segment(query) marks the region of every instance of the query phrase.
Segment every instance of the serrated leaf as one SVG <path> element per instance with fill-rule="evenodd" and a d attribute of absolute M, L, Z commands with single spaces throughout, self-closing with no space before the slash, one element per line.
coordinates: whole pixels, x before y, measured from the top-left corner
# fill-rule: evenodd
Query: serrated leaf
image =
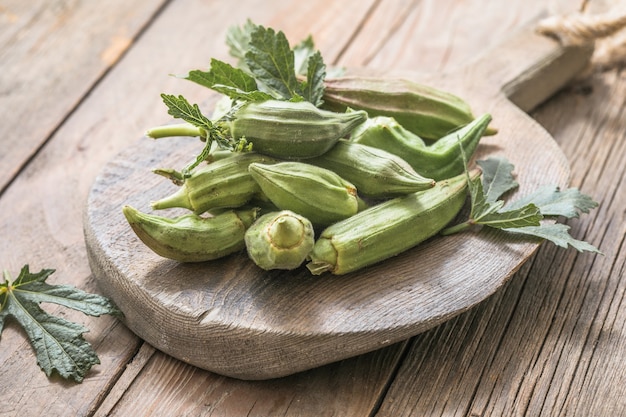
<path fill-rule="evenodd" d="M 508 232 L 529 235 L 548 240 L 560 247 L 566 248 L 570 245 L 580 252 L 587 251 L 597 253 L 601 253 L 596 247 L 586 242 L 575 239 L 569 233 L 570 227 L 564 224 L 558 223 L 552 224 L 543 224 L 539 226 L 531 226 L 518 228 L 502 229 Z"/>
<path fill-rule="evenodd" d="M 496 212 L 502 207 L 503 203 L 502 201 L 492 202 L 488 202 L 485 198 L 481 177 L 476 178 L 468 181 L 468 187 L 470 192 L 471 204 L 471 210 L 470 217 L 473 222 L 478 222 L 483 217 Z"/>
<path fill-rule="evenodd" d="M 519 186 L 512 174 L 514 167 L 507 159 L 500 157 L 490 157 L 489 159 L 477 161 L 477 163 L 481 168 L 483 173 L 482 180 L 485 197 L 486 202 L 494 202 L 507 192 Z"/>
<path fill-rule="evenodd" d="M 258 27 L 249 18 L 244 25 L 240 27 L 238 26 L 233 26 L 228 29 L 226 35 L 226 43 L 229 48 L 229 54 L 233 57 L 237 59 L 237 66 L 243 70 L 249 72 L 249 70 L 245 62 L 245 56 L 249 49 L 249 45 L 252 31 L 253 31 Z"/>
<path fill-rule="evenodd" d="M 27 264 L 22 269 L 17 279 L 13 282 L 5 273 L 5 282 L 0 285 L 0 332 L 6 318 L 11 317 L 16 320 L 26 333 L 35 352 L 38 363 L 48 377 L 55 371 L 64 378 L 81 382 L 92 366 L 100 362 L 95 352 L 82 335 L 89 330 L 83 326 L 49 314 L 38 305 L 43 302 L 54 303 L 77 310 L 89 315 L 98 316 L 105 314 L 121 314 L 107 297 L 87 293 L 70 286 L 58 286 L 50 285 L 44 282 L 54 270 L 45 269 L 37 273 L 30 273 Z"/>
<path fill-rule="evenodd" d="M 39 365 L 48 377 L 56 370 L 65 380 L 71 378 L 80 383 L 86 374 L 93 365 L 101 363 L 89 343 L 82 338 L 82 333 L 87 332 L 86 328 L 58 317 L 50 316 L 35 304 L 21 304 L 19 298 L 11 297 L 7 307 L 7 314 L 13 316 L 24 329 L 35 352 Z"/>
<path fill-rule="evenodd" d="M 320 52 L 318 51 L 309 57 L 307 75 L 307 81 L 302 85 L 303 97 L 308 101 L 318 107 L 323 103 L 322 97 L 324 93 L 324 81 L 326 74 L 326 67 Z"/>
<path fill-rule="evenodd" d="M 209 71 L 195 70 L 190 71 L 184 78 L 191 81 L 208 88 L 213 89 L 215 85 L 221 85 L 228 86 L 246 92 L 258 91 L 256 80 L 251 76 L 242 70 L 234 67 L 229 64 L 216 59 L 212 59 Z"/>
<path fill-rule="evenodd" d="M 302 75 L 306 75 L 308 71 L 310 57 L 316 53 L 313 37 L 310 34 L 308 37 L 293 47 L 294 59 L 294 65 L 296 74 Z"/>
<path fill-rule="evenodd" d="M 190 104 L 181 94 L 177 97 L 173 95 L 161 94 L 162 99 L 168 108 L 168 113 L 172 116 L 183 120 L 203 130 L 205 144 L 202 150 L 195 159 L 182 170 L 182 174 L 185 178 L 189 176 L 192 170 L 206 159 L 214 142 L 216 142 L 219 146 L 227 149 L 232 148 L 232 140 L 224 136 L 213 124 L 207 117 L 203 115 L 197 104 Z"/>
<path fill-rule="evenodd" d="M 51 285 L 44 282 L 34 282 L 26 286 L 20 286 L 20 298 L 35 303 L 47 302 L 64 306 L 81 312 L 91 316 L 100 316 L 106 314 L 115 314 L 116 308 L 114 304 L 108 299 L 99 295 L 85 292 L 72 286 L 62 285 Z"/>
<path fill-rule="evenodd" d="M 525 205 L 531 202 L 538 206 L 541 212 L 545 216 L 563 216 L 567 218 L 579 217 L 580 213 L 586 213 L 599 205 L 591 197 L 582 193 L 576 188 L 571 188 L 561 191 L 559 187 L 552 185 L 546 185 L 538 189 L 533 193 L 509 204 L 510 207 L 515 208 Z"/>
<path fill-rule="evenodd" d="M 217 84 L 213 85 L 212 89 L 223 94 L 227 96 L 232 100 L 247 101 L 264 101 L 269 100 L 274 98 L 270 95 L 261 91 L 246 91 L 230 86 Z"/>
<path fill-rule="evenodd" d="M 163 101 L 168 108 L 168 114 L 175 118 L 181 119 L 195 126 L 209 131 L 213 129 L 213 124 L 208 118 L 203 115 L 197 104 L 190 104 L 181 94 L 177 97 L 173 95 L 161 94 Z"/>
<path fill-rule="evenodd" d="M 471 200 L 470 223 L 497 228 L 521 227 L 525 226 L 538 225 L 542 217 L 537 207 L 531 204 L 513 210 L 509 209 L 503 210 L 504 202 L 501 200 L 488 201 L 487 194 L 484 190 L 482 185 L 486 183 L 492 190 L 497 189 L 502 190 L 505 188 L 510 189 L 511 184 L 508 178 L 509 169 L 512 165 L 506 163 L 506 160 L 502 161 L 492 159 L 481 165 L 483 176 L 486 170 L 489 176 L 488 182 L 479 177 L 468 182 Z M 501 191 L 493 191 L 493 193 L 498 193 Z"/>
<path fill-rule="evenodd" d="M 249 48 L 245 55 L 245 62 L 255 79 L 274 92 L 281 98 L 288 99 L 296 95 L 302 95 L 295 71 L 294 55 L 283 32 L 276 32 L 272 29 L 261 26 L 257 26 L 251 33 Z"/>

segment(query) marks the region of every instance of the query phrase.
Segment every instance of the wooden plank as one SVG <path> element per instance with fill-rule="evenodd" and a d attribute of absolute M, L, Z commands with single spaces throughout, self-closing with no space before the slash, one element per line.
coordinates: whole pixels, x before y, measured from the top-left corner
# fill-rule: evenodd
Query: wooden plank
<path fill-rule="evenodd" d="M 123 373 L 113 386 L 96 410 L 93 417 L 104 416 L 110 416 L 111 411 L 125 394 L 128 389 L 134 382 L 137 377 L 142 371 L 148 362 L 154 355 L 156 351 L 152 346 L 146 343 L 142 343 L 139 350 L 130 363 L 126 367 Z"/>
<path fill-rule="evenodd" d="M 282 378 L 262 381 L 245 381 L 219 376 L 185 364 L 165 355 L 155 355 L 138 379 L 128 390 L 118 404 L 106 415 L 115 416 L 141 415 L 148 409 L 152 415 L 167 416 L 189 415 L 222 416 L 363 416 L 369 415 L 386 389 L 385 382 L 390 379 L 401 356 L 405 342 L 378 351 Z"/>
<path fill-rule="evenodd" d="M 202 27 L 208 35 L 192 47 L 179 43 L 175 52 L 160 50 L 156 41 L 144 52 L 139 52 L 122 71 L 112 71 L 110 83 L 103 83 L 79 111 L 80 117 L 74 116 L 53 138 L 50 144 L 38 156 L 36 162 L 9 189 L 0 202 L 0 230 L 3 236 L 12 236 L 11 240 L 5 239 L 0 243 L 0 258 L 3 267 L 16 272 L 26 257 L 33 267 L 58 267 L 59 271 L 50 279 L 54 282 L 72 283 L 87 289 L 95 289 L 94 284 L 87 279 L 88 271 L 79 223 L 81 207 L 91 182 L 99 169 L 128 139 L 119 132 L 139 132 L 148 125 L 163 120 L 163 107 L 154 99 L 156 94 L 166 88 L 171 92 L 188 94 L 198 99 L 205 97 L 192 87 L 186 92 L 177 79 L 169 84 L 162 79 L 156 84 L 154 80 L 169 72 L 180 72 L 205 63 L 204 53 L 199 53 L 200 45 L 221 45 L 223 37 L 218 28 L 212 33 L 205 17 Z M 10 401 L 5 409 L 9 416 L 18 410 L 26 415 L 36 415 L 46 413 L 61 415 L 85 415 L 97 402 L 96 397 L 106 389 L 126 362 L 128 353 L 133 353 L 137 341 L 108 318 L 85 320 L 78 316 L 69 316 L 93 329 L 87 339 L 97 343 L 97 351 L 102 356 L 106 352 L 112 359 L 95 369 L 84 385 L 78 387 L 54 380 L 49 382 L 37 368 L 21 333 L 13 325 L 3 334 L 0 360 L 3 364 L 1 390 Z M 623 353 L 623 309 L 619 308 L 624 288 L 618 288 L 614 275 L 623 276 L 623 219 L 615 209 L 606 215 L 612 219 L 613 232 L 606 237 L 615 239 L 616 248 L 603 246 L 603 250 L 612 249 L 613 266 L 610 285 L 604 282 L 603 303 L 613 294 L 610 306 L 598 307 L 594 287 L 586 287 L 588 296 L 599 310 L 598 317 L 606 316 L 602 329 L 595 328 L 584 344 L 581 365 L 571 386 L 575 387 L 564 402 L 565 389 L 551 394 L 550 404 L 563 404 L 583 415 L 583 411 L 609 410 L 619 411 L 620 402 L 607 400 L 623 398 Z M 569 309 L 557 309 L 559 296 L 548 283 L 552 282 L 553 276 L 566 277 L 568 273 L 550 269 L 545 265 L 538 267 L 531 281 L 515 279 L 520 285 L 539 285 L 538 289 L 526 295 L 525 303 L 537 306 L 538 300 L 546 299 L 548 311 L 531 315 L 532 309 L 525 308 L 530 318 L 550 319 Z M 503 357 L 485 373 L 481 365 L 468 370 L 457 362 L 454 351 L 445 355 L 445 369 L 434 367 L 441 373 L 449 372 L 451 367 L 457 369 L 457 374 L 468 374 L 467 380 L 482 378 L 485 384 L 497 384 L 496 388 L 490 391 L 488 386 L 481 388 L 482 398 L 491 391 L 500 393 L 491 402 L 503 401 L 509 391 L 506 379 L 498 379 L 498 370 L 504 366 L 509 357 Z M 183 368 L 183 372 L 195 374 L 195 369 L 157 354 L 150 372 L 162 376 L 151 389 L 163 391 L 169 399 L 179 395 L 173 401 L 182 410 L 180 403 L 193 403 L 195 391 L 188 393 L 177 391 L 177 385 L 166 376 L 174 368 Z M 545 115 L 550 120 L 562 120 L 564 125 L 578 126 L 580 136 L 586 136 L 602 125 L 598 122 L 592 124 L 591 130 L 582 132 L 578 120 L 599 117 L 594 106 L 578 108 L 577 116 L 567 114 L 568 108 L 562 113 Z M 558 348 L 542 352 L 542 361 L 535 364 L 534 375 L 541 375 L 542 363 L 554 363 L 558 354 L 568 359 L 569 344 L 577 340 L 560 340 Z M 398 390 L 399 384 L 394 387 L 394 393 L 400 393 L 396 399 L 407 404 L 405 410 L 418 408 L 419 403 L 411 390 Z M 210 378 L 210 387 L 218 389 L 222 383 L 230 386 L 235 382 L 202 372 L 198 379 Z M 483 329 L 492 328 L 481 317 L 465 321 L 478 330 L 471 331 L 479 335 Z M 348 400 L 337 397 L 336 409 L 344 409 L 352 404 L 356 406 L 363 397 L 357 395 Z M 132 77 L 121 81 L 128 68 L 142 69 L 145 79 Z M 471 390 L 466 402 L 454 398 L 450 399 L 459 409 L 458 414 L 462 415 L 472 397 Z M 600 170 L 603 159 L 600 153 L 593 169 L 583 163 L 582 172 L 575 168 L 574 173 Z M 404 373 L 416 372 L 421 375 L 420 384 L 430 380 L 429 375 L 417 372 L 420 368 L 409 363 Z M 606 273 L 591 264 L 595 281 L 606 281 Z M 614 144 L 618 133 L 611 130 L 598 135 L 591 134 L 592 139 L 608 136 Z M 561 259 L 548 249 L 539 256 L 547 265 L 552 258 Z M 521 329 L 541 340 L 546 329 L 544 324 L 536 336 L 533 329 Z M 498 318 L 488 309 L 482 314 L 484 304 L 471 313 L 486 315 L 490 318 Z M 258 4 L 255 13 L 271 15 L 270 7 Z M 164 69 L 158 55 L 165 61 L 176 61 L 176 68 Z M 149 410 L 151 406 L 158 405 L 159 398 L 151 398 L 140 411 Z M 524 381 L 527 399 L 532 388 L 533 378 Z M 491 337 L 483 337 L 483 341 L 491 343 L 486 350 L 498 349 L 498 343 L 490 341 Z M 459 327 L 464 328 L 463 324 L 455 324 L 448 338 L 456 338 Z M 570 267 L 575 261 L 570 255 L 558 264 Z M 205 10 L 201 16 L 212 15 L 207 9 L 213 5 L 201 4 L 195 7 Z M 268 396 L 268 391 L 259 388 L 254 395 L 262 399 Z M 149 387 L 150 378 L 144 378 L 140 372 L 137 382 Z M 561 141 L 562 146 L 568 142 L 568 135 L 560 136 L 557 132 L 553 132 Z M 539 405 L 541 396 L 547 397 L 545 391 L 540 391 L 533 401 Z M 585 161 L 587 147 L 575 152 Z M 506 325 L 500 324 L 490 336 L 507 329 Z M 490 307 L 499 312 L 508 311 L 497 303 Z M 597 89 L 604 89 L 604 78 L 594 83 Z M 575 327 L 571 321 L 565 326 L 559 325 L 566 332 Z M 315 377 L 320 387 L 330 379 Z M 624 206 L 623 200 L 616 198 L 613 207 Z M 456 355 L 470 356 L 475 352 L 470 349 Z M 304 409 L 292 408 L 294 414 L 305 414 Z M 489 362 L 495 356 L 487 352 L 483 357 Z M 443 342 L 430 344 L 430 349 L 438 349 Z M 380 368 L 372 360 L 370 373 Z M 159 36 L 171 36 L 171 31 L 162 30 Z M 607 375 L 616 384 L 606 387 Z M 556 327 L 550 337 L 559 341 Z M 331 26 L 326 29 L 340 32 L 341 27 Z M 600 104 L 598 98 L 597 111 L 607 112 Z M 523 379 L 522 372 L 511 372 L 519 379 Z M 545 390 L 549 375 L 549 371 L 541 387 Z M 91 406 L 80 407 L 80 402 L 85 402 L 84 397 Z M 132 400 L 130 396 L 122 399 L 121 405 Z M 216 22 L 225 17 L 217 11 Z M 582 400 L 575 399 L 574 391 L 581 394 Z M 581 310 L 589 321 L 589 310 Z M 124 101 L 133 96 L 132 106 Z M 600 349 L 593 349 L 593 342 L 598 342 Z M 617 112 L 622 104 L 613 102 Z M 581 299 L 569 301 L 580 306 Z M 528 318 L 520 313 L 518 322 Z M 519 293 L 520 289 L 511 286 L 511 291 Z M 305 30 L 296 28 L 290 35 Z M 567 103 L 572 96 L 566 95 L 563 99 Z M 601 98 L 606 100 L 611 94 L 605 93 Z M 584 102 L 586 98 L 575 96 L 577 100 Z M 528 363 L 525 357 L 516 363 Z M 473 343 L 482 341 L 470 336 Z M 594 390 L 603 394 L 593 397 Z M 157 364 L 156 358 L 168 365 Z M 470 56 L 473 50 L 469 47 L 466 51 Z M 584 372 L 585 363 L 592 364 Z M 299 18 L 300 25 L 308 20 Z M 485 14 L 490 14 L 489 9 L 484 7 Z M 11 362 L 16 362 L 10 367 L 4 366 Z M 519 275 L 527 276 L 524 269 Z M 611 161 L 620 156 L 619 151 Z M 601 265 L 611 265 L 608 260 Z M 578 282 L 574 281 L 570 284 L 575 287 Z M 446 331 L 446 326 L 436 330 Z M 512 341 L 523 339 L 521 335 Z M 77 409 L 67 407 L 66 402 Z M 478 26 L 471 24 L 472 31 Z M 601 228 L 596 233 L 607 231 Z M 570 146 L 577 147 L 577 141 Z M 585 229 L 577 226 L 579 232 Z M 27 236 L 18 239 L 13 236 Z M 116 372 L 108 372 L 116 367 Z"/>
<path fill-rule="evenodd" d="M 6 109 L 0 113 L 0 136 L 4 145 L 0 156 L 0 191 L 6 186 L 35 152 L 39 149 L 96 82 L 121 56 L 146 24 L 163 4 L 164 0 L 145 0 L 126 2 L 117 0 L 105 2 L 75 2 L 39 0 L 32 1 L 6 0 L 0 7 L 0 62 L 0 108 Z"/>
<path fill-rule="evenodd" d="M 519 1 L 491 3 L 487 6 L 484 1 L 474 0 L 466 1 L 409 0 L 385 2 L 365 23 L 360 34 L 341 57 L 340 64 L 351 66 L 366 66 L 371 69 L 384 70 L 408 70 L 419 73 L 432 74 L 452 71 L 478 60 L 482 54 L 500 43 L 515 30 L 534 18 L 546 7 L 545 2 L 534 0 L 526 2 Z M 393 31 L 389 30 L 389 25 L 393 26 Z"/>
<path fill-rule="evenodd" d="M 547 363 L 546 370 L 539 380 L 539 385 L 546 393 L 541 405 L 546 410 L 560 410 L 567 415 L 577 416 L 600 415 L 620 415 L 626 413 L 626 400 L 624 388 L 626 381 L 626 318 L 624 314 L 625 274 L 625 255 L 626 229 L 624 184 L 626 179 L 626 145 L 623 140 L 626 130 L 623 114 L 625 110 L 626 83 L 618 71 L 602 75 L 598 75 L 541 109 L 537 116 L 559 139 L 560 144 L 573 164 L 573 183 L 597 199 L 600 205 L 593 217 L 570 222 L 574 233 L 598 244 L 605 255 L 596 257 L 578 255 L 573 258 L 572 274 L 558 277 L 563 286 L 551 328 L 538 360 Z M 542 392 L 531 396 L 530 412 L 538 408 Z M 547 381 L 551 374 L 555 376 L 550 386 Z M 555 355 L 562 356 L 558 363 L 554 359 Z M 580 94 L 590 90 L 591 94 Z"/>

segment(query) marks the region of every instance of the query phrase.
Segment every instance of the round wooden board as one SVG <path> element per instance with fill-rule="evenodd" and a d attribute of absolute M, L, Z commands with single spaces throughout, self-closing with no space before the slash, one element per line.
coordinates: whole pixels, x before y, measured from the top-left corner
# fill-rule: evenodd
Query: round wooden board
<path fill-rule="evenodd" d="M 292 271 L 262 271 L 251 262 L 244 251 L 216 261 L 194 264 L 184 264 L 159 257 L 139 241 L 126 222 L 121 210 L 123 205 L 129 204 L 145 212 L 151 212 L 149 202 L 172 193 L 176 186 L 151 172 L 156 167 L 182 167 L 202 146 L 197 140 L 180 138 L 157 141 L 141 138 L 109 163 L 96 180 L 88 198 L 84 222 L 86 240 L 91 268 L 104 293 L 112 298 L 122 310 L 128 327 L 151 345 L 183 361 L 220 374 L 245 379 L 263 379 L 283 376 L 374 350 L 408 338 L 445 321 L 481 302 L 504 284 L 538 247 L 538 243 L 486 229 L 444 237 L 435 237 L 415 248 L 377 265 L 343 276 L 312 276 L 305 267 Z M 460 83 L 430 79 L 428 83 L 443 87 L 466 98 L 478 113 L 490 112 L 500 133 L 482 140 L 475 157 L 504 156 L 514 164 L 520 187 L 512 198 L 525 194 L 544 184 L 567 186 L 569 168 L 565 157 L 548 133 L 506 99 L 499 88 L 480 89 L 479 72 L 468 71 Z M 175 210 L 159 213 L 172 216 L 182 213 Z"/>

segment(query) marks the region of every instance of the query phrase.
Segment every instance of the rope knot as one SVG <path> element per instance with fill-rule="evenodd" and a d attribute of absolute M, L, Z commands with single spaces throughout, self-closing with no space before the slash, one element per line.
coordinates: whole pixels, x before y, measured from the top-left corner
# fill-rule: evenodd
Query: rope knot
<path fill-rule="evenodd" d="M 626 7 L 620 7 L 603 14 L 595 15 L 589 15 L 582 13 L 578 13 L 562 16 L 551 16 L 541 21 L 537 27 L 538 33 L 555 38 L 564 46 L 588 44 L 593 43 L 595 48 L 590 64 L 590 69 L 584 72 L 588 74 L 594 71 L 611 69 L 622 66 L 626 63 Z"/>

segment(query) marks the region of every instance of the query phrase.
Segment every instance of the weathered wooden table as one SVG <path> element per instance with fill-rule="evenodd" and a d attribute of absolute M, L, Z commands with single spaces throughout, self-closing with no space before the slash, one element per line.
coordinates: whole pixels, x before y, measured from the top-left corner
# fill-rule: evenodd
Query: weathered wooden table
<path fill-rule="evenodd" d="M 0 416 L 172 415 L 259 416 L 287 415 L 308 416 L 428 416 L 432 415 L 487 416 L 617 416 L 626 414 L 626 324 L 625 295 L 626 177 L 626 81 L 619 70 L 593 75 L 562 90 L 530 114 L 554 136 L 571 164 L 571 183 L 601 203 L 591 214 L 570 222 L 572 235 L 600 247 L 603 255 L 564 250 L 547 243 L 498 292 L 468 312 L 411 339 L 362 355 L 282 378 L 262 381 L 244 381 L 213 374 L 178 361 L 142 341 L 118 320 L 110 317 L 92 318 L 55 306 L 44 307 L 90 328 L 86 336 L 101 359 L 80 385 L 44 376 L 21 329 L 8 322 L 0 342 Z M 450 0 L 242 1 L 157 0 L 86 2 L 3 0 L 0 11 L 0 266 L 15 275 L 26 262 L 35 271 L 45 267 L 57 269 L 48 282 L 73 285 L 91 292 L 101 291 L 90 272 L 83 235 L 83 210 L 92 181 L 111 158 L 141 136 L 146 127 L 168 121 L 159 95 L 162 91 L 202 101 L 205 91 L 168 75 L 205 67 L 210 57 L 229 59 L 224 37 L 229 26 L 243 24 L 246 19 L 284 31 L 289 39 L 298 40 L 312 34 L 327 63 L 380 70 L 451 71 L 466 64 L 544 10 L 546 2 L 535 0 L 499 2 Z"/>

